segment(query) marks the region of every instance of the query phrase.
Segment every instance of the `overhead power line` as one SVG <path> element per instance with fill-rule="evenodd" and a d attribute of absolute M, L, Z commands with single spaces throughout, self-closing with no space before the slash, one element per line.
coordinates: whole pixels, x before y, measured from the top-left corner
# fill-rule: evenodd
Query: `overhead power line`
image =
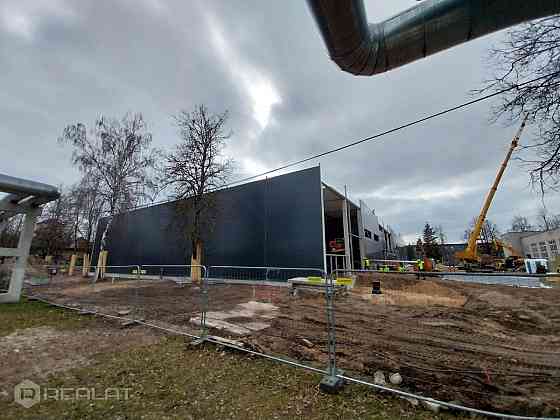
<path fill-rule="evenodd" d="M 482 102 L 510 91 L 522 88 L 527 85 L 560 74 L 560 71 L 558 71 L 527 81 L 505 89 L 500 90 L 495 92 L 449 108 L 401 125 L 391 129 L 375 134 L 332 149 L 284 165 L 249 177 L 230 182 L 219 189 L 226 188 L 239 183 L 245 182 L 285 169 L 319 158 L 344 150 L 369 141 L 374 140 L 387 135 L 422 123 L 427 121 L 444 115 L 467 107 L 477 103 Z"/>
<path fill-rule="evenodd" d="M 208 191 L 211 192 L 230 187 L 245 182 L 249 181 L 316 159 L 347 149 L 366 142 L 378 139 L 385 136 L 422 123 L 487 100 L 505 93 L 515 90 L 521 90 L 531 84 L 560 74 L 559 70 L 515 85 L 477 98 L 446 109 L 415 120 L 387 130 L 346 144 L 281 166 L 255 175 L 230 182 L 218 188 Z M 129 210 L 165 203 L 174 200 L 164 200 L 158 202 L 148 203 L 144 205 L 138 206 Z M 559 84 L 559 82 L 555 82 L 551 85 Z"/>

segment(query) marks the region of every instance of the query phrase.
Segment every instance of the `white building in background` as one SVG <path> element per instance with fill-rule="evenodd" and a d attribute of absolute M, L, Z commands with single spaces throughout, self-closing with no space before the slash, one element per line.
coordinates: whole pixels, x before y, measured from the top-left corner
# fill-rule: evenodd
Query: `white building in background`
<path fill-rule="evenodd" d="M 528 258 L 542 258 L 551 261 L 555 260 L 559 254 L 560 238 L 560 228 L 544 232 L 537 232 L 533 231 L 527 232 L 509 232 L 501 236 L 502 240 L 510 245 L 521 255 Z M 504 249 L 505 256 L 509 256 L 512 254 L 506 249 Z"/>
<path fill-rule="evenodd" d="M 359 205 L 361 211 L 361 215 L 363 230 L 363 237 L 361 255 L 366 256 L 371 259 L 392 259 L 398 257 L 398 247 L 403 245 L 401 237 L 391 226 L 384 224 L 380 217 L 375 214 L 375 211 L 370 209 L 364 201 L 360 200 Z"/>

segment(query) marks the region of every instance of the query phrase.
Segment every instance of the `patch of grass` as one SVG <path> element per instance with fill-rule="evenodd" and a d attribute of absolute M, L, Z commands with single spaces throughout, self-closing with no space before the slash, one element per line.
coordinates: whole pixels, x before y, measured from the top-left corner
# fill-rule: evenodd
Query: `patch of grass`
<path fill-rule="evenodd" d="M 45 383 L 39 383 L 43 387 L 80 387 L 95 388 L 98 397 L 108 388 L 129 388 L 129 399 L 44 401 L 28 409 L 21 407 L 14 403 L 0 400 L 0 411 L 2 419 L 100 419 L 268 419 L 291 418 L 328 419 L 407 419 L 416 420 L 457 418 L 447 413 L 439 415 L 413 407 L 405 401 L 377 393 L 366 387 L 347 385 L 339 395 L 326 395 L 318 390 L 319 375 L 246 354 L 227 351 L 209 344 L 202 347 L 190 348 L 182 337 L 169 337 L 154 345 L 137 347 L 125 352 L 117 351 L 98 355 L 88 367 L 75 369 L 53 375 Z M 72 313 L 66 313 L 35 302 L 0 306 L 0 325 L 9 319 L 21 328 L 43 325 L 78 327 L 83 324 L 82 318 Z"/>
<path fill-rule="evenodd" d="M 62 329 L 68 329 L 85 327 L 97 322 L 90 317 L 81 317 L 67 310 L 59 309 L 37 301 L 28 301 L 23 297 L 20 303 L 0 304 L 0 337 L 8 335 L 18 330 L 28 328 L 43 326 L 50 326 Z"/>

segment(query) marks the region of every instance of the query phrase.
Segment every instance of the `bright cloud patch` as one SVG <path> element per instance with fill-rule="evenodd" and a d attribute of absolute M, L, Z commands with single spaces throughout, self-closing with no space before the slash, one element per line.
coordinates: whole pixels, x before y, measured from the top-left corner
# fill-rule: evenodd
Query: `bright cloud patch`
<path fill-rule="evenodd" d="M 246 63 L 238 52 L 233 49 L 224 36 L 221 28 L 218 22 L 211 16 L 207 14 L 208 25 L 210 29 L 212 43 L 222 61 L 230 71 L 233 79 L 240 82 L 250 97 L 252 102 L 252 116 L 259 124 L 262 130 L 269 124 L 273 105 L 277 104 L 281 102 L 281 98 L 277 90 L 271 80 L 257 68 Z"/>
<path fill-rule="evenodd" d="M 22 0 L 18 1 L 12 0 L 6 0 L 0 7 L 0 29 L 27 40 L 31 40 L 41 19 L 50 16 L 69 18 L 73 16 L 72 11 L 60 1 L 54 0 L 36 0 L 30 1 Z"/>
<path fill-rule="evenodd" d="M 429 186 L 423 186 L 410 189 L 398 189 L 388 186 L 383 187 L 370 193 L 362 195 L 361 198 L 379 199 L 401 201 L 430 201 L 452 199 L 457 199 L 480 189 L 479 187 L 468 186 L 464 185 L 452 185 L 452 186 L 441 188 L 436 188 Z"/>

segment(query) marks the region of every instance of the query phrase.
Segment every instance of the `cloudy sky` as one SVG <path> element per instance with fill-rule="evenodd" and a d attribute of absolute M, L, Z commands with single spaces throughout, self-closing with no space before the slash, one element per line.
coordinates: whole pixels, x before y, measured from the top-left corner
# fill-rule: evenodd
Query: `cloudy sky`
<path fill-rule="evenodd" d="M 0 0 L 0 108 L 0 172 L 54 184 L 71 184 L 79 176 L 70 164 L 71 149 L 58 146 L 56 140 L 65 125 L 80 121 L 90 125 L 98 115 L 121 116 L 128 111 L 142 111 L 158 147 L 169 148 L 178 140 L 169 116 L 183 108 L 188 110 L 202 102 L 215 112 L 230 111 L 229 127 L 234 131 L 226 152 L 237 161 L 237 177 L 249 176 L 389 128 L 470 99 L 469 92 L 490 75 L 486 50 L 504 34 L 490 36 L 380 76 L 358 78 L 340 71 L 330 60 L 310 13 L 303 1 L 214 1 L 116 0 L 112 1 Z M 305 165 L 321 164 L 325 182 L 342 189 L 346 184 L 352 199 L 362 199 L 408 240 L 414 240 L 425 222 L 442 225 L 450 241 L 460 241 L 468 220 L 479 212 L 483 198 L 517 128 L 489 124 L 491 101 L 449 115 Z M 529 187 L 527 174 L 518 162 L 512 162 L 488 216 L 505 230 L 516 213 L 534 217 L 541 202 Z M 380 20 L 415 4 L 415 0 L 366 0 L 366 7 L 371 20 Z M 560 201 L 552 195 L 546 201 L 550 211 L 560 212 Z"/>

